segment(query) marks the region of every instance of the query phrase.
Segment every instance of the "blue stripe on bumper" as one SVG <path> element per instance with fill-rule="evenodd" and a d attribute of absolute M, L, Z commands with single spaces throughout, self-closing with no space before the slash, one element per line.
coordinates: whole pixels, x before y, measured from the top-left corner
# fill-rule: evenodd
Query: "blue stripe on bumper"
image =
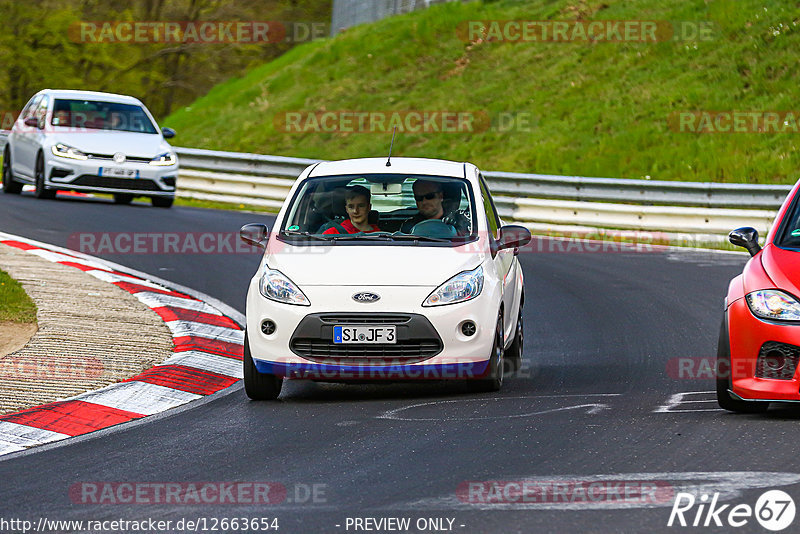
<path fill-rule="evenodd" d="M 296 363 L 279 363 L 254 360 L 258 372 L 293 378 L 328 379 L 355 379 L 359 380 L 368 379 L 403 380 L 428 379 L 436 380 L 443 379 L 462 379 L 479 378 L 485 376 L 488 370 L 489 361 L 452 364 L 426 365 L 355 366 Z"/>

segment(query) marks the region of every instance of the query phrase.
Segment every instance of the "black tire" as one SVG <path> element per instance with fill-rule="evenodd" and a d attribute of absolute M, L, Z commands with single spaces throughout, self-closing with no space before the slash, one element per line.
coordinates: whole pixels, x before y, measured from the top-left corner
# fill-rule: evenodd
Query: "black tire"
<path fill-rule="evenodd" d="M 173 205 L 174 199 L 173 197 L 151 197 L 151 203 L 153 207 L 165 208 L 169 208 Z"/>
<path fill-rule="evenodd" d="M 36 160 L 35 177 L 36 189 L 35 194 L 36 198 L 43 199 L 54 199 L 58 190 L 52 189 L 47 189 L 44 183 L 45 177 L 44 159 L 42 154 L 39 153 Z"/>
<path fill-rule="evenodd" d="M 467 382 L 470 391 L 475 392 L 498 392 L 502 387 L 504 379 L 504 345 L 503 318 L 501 312 L 495 330 L 495 336 L 487 375 L 479 379 L 472 379 Z"/>
<path fill-rule="evenodd" d="M 134 197 L 132 194 L 115 193 L 113 195 L 115 204 L 130 204 Z"/>
<path fill-rule="evenodd" d="M 716 368 L 718 372 L 722 369 L 728 369 L 728 376 L 717 376 L 716 381 L 716 394 L 718 403 L 720 407 L 731 412 L 742 413 L 762 413 L 766 412 L 769 406 L 769 402 L 753 401 L 743 401 L 732 397 L 728 390 L 730 387 L 730 378 L 733 372 L 733 368 L 731 364 L 730 347 L 727 325 L 724 317 L 721 327 L 718 344 L 717 359 L 717 363 Z"/>
<path fill-rule="evenodd" d="M 524 343 L 524 331 L 523 304 L 524 300 L 521 300 L 519 310 L 514 336 L 512 343 L 506 351 L 504 355 L 505 367 L 506 373 L 511 374 L 516 372 L 522 367 L 522 363 Z"/>
<path fill-rule="evenodd" d="M 10 148 L 6 146 L 3 157 L 2 170 L 3 192 L 9 194 L 20 194 L 23 186 L 22 184 L 14 180 L 11 168 L 11 159 Z"/>
<path fill-rule="evenodd" d="M 246 395 L 253 400 L 273 400 L 278 398 L 282 388 L 283 378 L 275 375 L 258 372 L 251 355 L 247 333 L 245 331 L 243 363 L 244 387 Z"/>

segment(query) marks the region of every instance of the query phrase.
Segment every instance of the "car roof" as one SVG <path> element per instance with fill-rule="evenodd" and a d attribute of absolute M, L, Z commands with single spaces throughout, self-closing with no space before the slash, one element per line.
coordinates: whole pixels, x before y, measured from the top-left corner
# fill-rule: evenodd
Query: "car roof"
<path fill-rule="evenodd" d="M 109 93 L 93 91 L 48 89 L 39 92 L 48 95 L 54 98 L 77 99 L 132 104 L 142 104 L 139 100 L 132 96 Z"/>
<path fill-rule="evenodd" d="M 465 177 L 465 163 L 436 159 L 395 157 L 391 157 L 391 166 L 386 167 L 387 157 L 379 158 L 363 158 L 324 162 L 315 166 L 309 175 L 311 177 L 333 175 L 386 173 L 397 174 L 447 176 L 461 178 Z"/>

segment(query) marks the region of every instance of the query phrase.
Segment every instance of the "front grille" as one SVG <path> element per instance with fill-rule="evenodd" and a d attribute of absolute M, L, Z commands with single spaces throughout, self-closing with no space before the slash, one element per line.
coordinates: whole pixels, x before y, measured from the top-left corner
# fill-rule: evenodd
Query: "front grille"
<path fill-rule="evenodd" d="M 398 365 L 416 363 L 432 358 L 443 350 L 443 344 L 440 337 L 427 318 L 418 314 L 337 312 L 335 312 L 331 313 L 311 314 L 305 317 L 297 327 L 290 341 L 290 349 L 297 355 L 316 363 L 346 365 Z M 391 324 L 396 326 L 397 343 L 393 344 L 333 344 L 333 335 L 334 325 L 365 324 L 372 325 Z"/>
<path fill-rule="evenodd" d="M 406 340 L 390 345 L 369 345 L 335 344 L 330 341 L 315 339 L 294 338 L 291 344 L 292 351 L 299 355 L 316 363 L 348 365 L 398 365 L 416 363 L 431 358 L 441 350 L 441 343 L 436 339 Z"/>
<path fill-rule="evenodd" d="M 145 179 L 130 179 L 111 177 L 104 177 L 93 175 L 82 175 L 70 184 L 91 187 L 132 190 L 141 191 L 162 191 L 153 180 Z"/>
<path fill-rule="evenodd" d="M 763 344 L 759 352 L 756 368 L 755 377 L 762 378 L 788 380 L 792 380 L 800 358 L 800 347 L 782 343 L 771 341 Z"/>
<path fill-rule="evenodd" d="M 411 316 L 406 314 L 376 314 L 372 315 L 356 314 L 324 314 L 320 316 L 320 320 L 324 323 L 335 325 L 352 324 L 402 324 L 407 323 L 411 320 Z"/>
<path fill-rule="evenodd" d="M 102 160 L 113 161 L 113 155 L 105 154 L 88 153 L 87 155 L 92 159 Z M 132 162 L 149 163 L 152 159 L 152 158 L 129 156 L 126 155 L 126 161 Z"/>

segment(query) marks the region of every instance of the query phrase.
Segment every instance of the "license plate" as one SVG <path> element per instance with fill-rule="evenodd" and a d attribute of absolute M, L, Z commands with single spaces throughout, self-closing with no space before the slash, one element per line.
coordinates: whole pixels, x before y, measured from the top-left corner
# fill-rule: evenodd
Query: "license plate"
<path fill-rule="evenodd" d="M 135 169 L 120 168 L 114 167 L 103 167 L 99 169 L 99 175 L 102 176 L 112 177 L 133 178 L 139 178 L 139 171 Z"/>
<path fill-rule="evenodd" d="M 393 325 L 383 326 L 359 325 L 355 326 L 344 326 L 338 325 L 334 327 L 333 342 L 336 344 L 396 344 L 396 326 Z"/>

